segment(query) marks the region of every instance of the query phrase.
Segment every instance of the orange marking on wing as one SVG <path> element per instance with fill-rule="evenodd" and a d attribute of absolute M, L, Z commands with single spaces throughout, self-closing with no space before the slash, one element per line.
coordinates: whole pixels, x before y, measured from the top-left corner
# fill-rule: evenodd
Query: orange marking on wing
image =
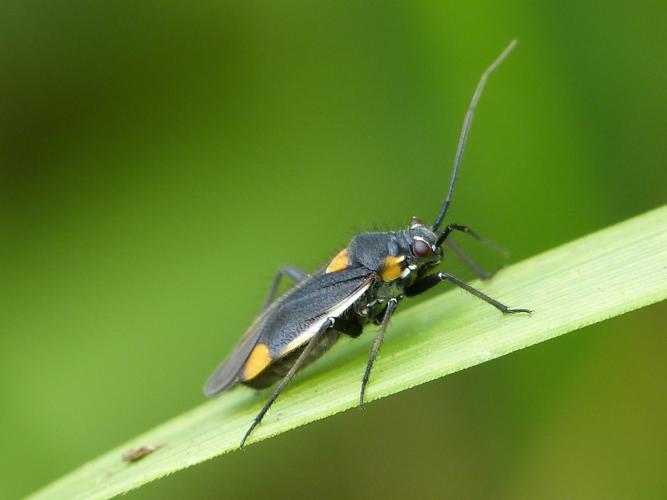
<path fill-rule="evenodd" d="M 349 258 L 346 247 L 338 253 L 332 260 L 327 267 L 324 273 L 330 273 L 345 270 L 349 265 Z"/>
<path fill-rule="evenodd" d="M 252 379 L 262 372 L 271 362 L 272 360 L 269 353 L 268 346 L 265 344 L 259 343 L 254 347 L 244 365 L 242 373 L 242 379 L 245 381 Z"/>
<path fill-rule="evenodd" d="M 385 258 L 382 269 L 381 274 L 382 279 L 386 282 L 392 281 L 396 279 L 400 276 L 402 272 L 402 268 L 401 263 L 405 260 L 405 256 L 389 256 Z"/>

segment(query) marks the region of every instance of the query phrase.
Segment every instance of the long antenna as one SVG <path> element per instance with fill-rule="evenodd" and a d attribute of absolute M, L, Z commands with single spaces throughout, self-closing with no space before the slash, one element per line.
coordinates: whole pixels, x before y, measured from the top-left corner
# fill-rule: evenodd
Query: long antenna
<path fill-rule="evenodd" d="M 463 154 L 474 112 L 487 80 L 491 73 L 502 63 L 517 44 L 517 40 L 513 39 L 510 43 L 498 57 L 484 72 L 476 88 L 464 120 L 462 129 L 454 161 L 453 168 L 448 191 L 446 198 L 432 227 L 432 232 L 437 232 L 444 219 L 450 204 L 460 164 Z"/>

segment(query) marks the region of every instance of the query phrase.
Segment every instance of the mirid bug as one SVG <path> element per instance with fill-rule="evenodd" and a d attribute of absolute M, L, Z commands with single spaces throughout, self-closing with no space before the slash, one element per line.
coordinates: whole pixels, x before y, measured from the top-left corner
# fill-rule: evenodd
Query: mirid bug
<path fill-rule="evenodd" d="M 250 425 L 240 443 L 241 447 L 297 371 L 318 358 L 335 343 L 341 334 L 358 337 L 367 323 L 373 322 L 379 325 L 361 383 L 359 402 L 363 407 L 365 389 L 390 319 L 402 298 L 418 295 L 445 281 L 449 281 L 504 313 L 530 313 L 529 309 L 512 309 L 449 274 L 435 271 L 443 256 L 442 248 L 445 243 L 481 278 L 487 278 L 478 267 L 447 239 L 453 231 L 462 231 L 480 239 L 479 235 L 462 225 L 450 224 L 440 231 L 450 204 L 467 137 L 475 109 L 488 77 L 504 60 L 516 44 L 515 39 L 484 72 L 475 90 L 462 127 L 447 194 L 433 224 L 429 227 L 414 217 L 406 229 L 388 232 L 372 232 L 359 234 L 322 269 L 311 276 L 293 267 L 282 268 L 276 275 L 261 313 L 248 329 L 227 359 L 214 373 L 206 384 L 204 391 L 210 398 L 241 384 L 256 388 L 265 388 L 280 380 L 272 395 Z M 282 276 L 290 277 L 296 285 L 274 300 Z"/>

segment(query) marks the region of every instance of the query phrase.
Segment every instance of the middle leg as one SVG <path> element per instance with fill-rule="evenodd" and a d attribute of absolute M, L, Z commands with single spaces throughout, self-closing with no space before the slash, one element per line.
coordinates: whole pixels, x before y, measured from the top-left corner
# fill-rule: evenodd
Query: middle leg
<path fill-rule="evenodd" d="M 398 303 L 397 299 L 391 297 L 388 302 L 382 321 L 375 336 L 370 354 L 362 381 L 359 399 L 360 405 L 363 409 L 365 391 L 369 380 L 371 371 L 381 345 L 390 319 Z"/>

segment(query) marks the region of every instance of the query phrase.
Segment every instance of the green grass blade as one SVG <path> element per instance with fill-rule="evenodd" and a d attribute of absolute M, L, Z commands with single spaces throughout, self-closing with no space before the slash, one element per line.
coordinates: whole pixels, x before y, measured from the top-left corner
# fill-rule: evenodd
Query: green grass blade
<path fill-rule="evenodd" d="M 577 329 L 665 299 L 667 295 L 667 206 L 660 208 L 560 247 L 506 269 L 491 282 L 480 285 L 481 289 L 511 306 L 535 309 L 533 316 L 503 316 L 496 310 L 457 289 L 437 296 L 397 315 L 389 330 L 367 392 L 367 400 L 371 401 Z M 241 388 L 196 408 L 103 455 L 36 493 L 33 498 L 103 498 L 117 495 L 168 474 L 237 448 L 241 437 L 266 398 L 255 396 L 251 390 Z M 251 443 L 356 406 L 360 382 L 373 334 L 367 334 L 357 340 L 344 342 L 296 380 L 280 398 L 250 439 Z M 121 461 L 121 454 L 131 448 L 157 443 L 165 444 L 162 448 L 137 463 L 128 464 Z"/>

